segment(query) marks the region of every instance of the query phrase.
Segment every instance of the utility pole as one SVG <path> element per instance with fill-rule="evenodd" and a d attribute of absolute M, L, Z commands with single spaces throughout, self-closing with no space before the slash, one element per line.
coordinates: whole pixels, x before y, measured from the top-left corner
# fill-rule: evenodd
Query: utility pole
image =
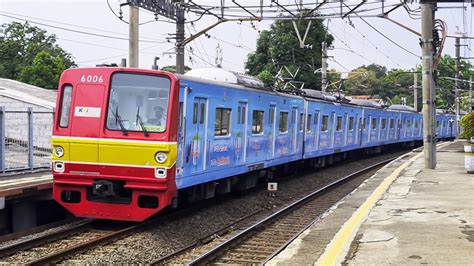
<path fill-rule="evenodd" d="M 472 76 L 470 76 L 469 92 L 469 112 L 472 112 L 473 111 L 472 106 Z"/>
<path fill-rule="evenodd" d="M 179 8 L 177 12 L 176 13 L 176 73 L 179 74 L 184 74 L 185 63 L 184 50 L 185 46 L 183 42 L 184 42 L 185 34 L 185 13 L 183 8 Z M 179 3 L 180 7 L 184 4 L 184 0 L 180 0 Z"/>
<path fill-rule="evenodd" d="M 424 155 L 424 167 L 427 169 L 435 169 L 436 165 L 436 155 L 435 134 L 434 127 L 435 119 L 434 115 L 435 111 L 434 100 L 433 63 L 433 4 L 429 1 L 421 1 L 421 8 L 422 40 L 421 39 L 422 46 L 422 78 L 423 100 L 423 137 L 424 145 L 423 149 Z"/>
<path fill-rule="evenodd" d="M 129 66 L 132 67 L 137 68 L 139 64 L 139 7 L 134 5 L 129 5 L 130 10 L 129 19 Z"/>
<path fill-rule="evenodd" d="M 418 100 L 417 102 L 418 96 L 417 90 L 418 88 L 418 78 L 417 73 L 414 73 L 414 77 L 413 92 L 414 102 L 413 106 L 416 111 L 417 113 L 418 111 Z"/>
<path fill-rule="evenodd" d="M 456 123 L 456 135 L 458 135 L 460 131 L 459 125 L 460 115 L 460 90 L 459 85 L 460 87 L 459 79 L 461 79 L 460 72 L 460 58 L 461 60 L 460 53 L 460 37 L 456 37 L 455 40 L 455 58 L 456 56 L 455 63 L 455 72 L 456 70 L 455 77 L 455 86 L 454 90 L 455 94 L 455 103 Z"/>
<path fill-rule="evenodd" d="M 321 78 L 322 91 L 325 92 L 327 87 L 327 44 L 326 42 L 322 42 L 322 61 L 321 76 L 322 80 Z"/>

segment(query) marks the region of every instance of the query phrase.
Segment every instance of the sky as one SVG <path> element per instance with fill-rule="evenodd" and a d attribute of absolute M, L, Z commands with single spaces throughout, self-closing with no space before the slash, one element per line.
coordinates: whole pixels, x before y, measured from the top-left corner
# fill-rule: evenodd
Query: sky
<path fill-rule="evenodd" d="M 0 0 L 0 24 L 24 19 L 43 24 L 30 23 L 40 27 L 57 36 L 59 45 L 73 55 L 75 61 L 79 67 L 94 66 L 101 63 L 119 63 L 121 58 L 128 58 L 128 25 L 114 15 L 108 5 L 118 14 L 120 1 L 116 0 L 72 0 L 66 1 Z M 358 18 L 347 19 L 335 18 L 324 21 L 335 38 L 332 50 L 328 51 L 330 58 L 328 62 L 330 68 L 344 73 L 363 65 L 375 63 L 384 66 L 388 69 L 397 68 L 411 69 L 421 64 L 420 55 L 419 37 L 385 19 L 374 17 L 366 17 L 365 22 Z M 195 68 L 215 65 L 216 46 L 221 45 L 223 54 L 223 68 L 244 73 L 247 55 L 255 50 L 256 42 L 261 30 L 269 29 L 272 21 L 260 22 L 226 22 L 209 31 L 209 37 L 201 36 L 186 46 L 186 65 Z M 174 65 L 175 61 L 173 40 L 168 41 L 167 37 L 171 37 L 175 30 L 175 24 L 161 17 L 155 22 L 153 14 L 142 10 L 140 14 L 140 48 L 139 67 L 144 68 L 151 68 L 155 56 L 159 56 L 158 66 Z M 472 7 L 468 4 L 455 4 L 439 4 L 439 9 L 436 13 L 436 18 L 441 19 L 447 23 L 449 35 L 461 32 L 473 37 Z M 390 14 L 391 18 L 418 32 L 421 31 L 421 20 L 411 18 L 402 7 Z M 186 24 L 186 37 L 215 22 L 217 18 L 205 16 L 195 24 Z M 448 37 L 443 53 L 454 57 L 454 40 Z M 461 56 L 474 57 L 469 41 L 462 41 L 466 46 L 461 46 Z M 201 4 L 218 4 L 219 0 L 194 0 Z M 397 46 L 375 31 L 372 27 L 378 30 L 407 51 Z M 258 4 L 260 0 L 239 0 L 243 4 Z M 123 7 L 124 20 L 128 20 L 128 7 Z M 281 0 L 279 2 L 293 4 L 295 0 Z M 416 9 L 420 5 L 412 3 L 411 8 Z M 360 1 L 346 1 L 346 3 L 356 4 Z M 65 28 L 76 32 L 67 31 L 59 28 Z"/>

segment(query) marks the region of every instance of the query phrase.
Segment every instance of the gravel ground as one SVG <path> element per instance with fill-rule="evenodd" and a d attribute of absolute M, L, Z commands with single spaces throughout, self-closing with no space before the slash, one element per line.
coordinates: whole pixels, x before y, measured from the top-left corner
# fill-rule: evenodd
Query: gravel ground
<path fill-rule="evenodd" d="M 370 165 L 374 162 L 400 155 L 406 152 L 398 151 L 388 154 L 384 154 L 355 161 L 345 161 L 328 168 L 309 171 L 278 181 L 278 192 L 276 197 L 269 197 L 265 187 L 256 188 L 241 194 L 224 197 L 211 201 L 214 203 L 198 211 L 172 221 L 165 221 L 154 228 L 123 239 L 77 256 L 66 262 L 91 264 L 132 263 L 147 263 L 169 254 L 194 242 L 198 239 L 205 237 L 219 229 L 244 216 L 259 210 L 266 210 L 259 216 L 264 216 L 307 194 L 323 184 L 327 184 L 335 178 L 351 173 L 357 170 Z"/>

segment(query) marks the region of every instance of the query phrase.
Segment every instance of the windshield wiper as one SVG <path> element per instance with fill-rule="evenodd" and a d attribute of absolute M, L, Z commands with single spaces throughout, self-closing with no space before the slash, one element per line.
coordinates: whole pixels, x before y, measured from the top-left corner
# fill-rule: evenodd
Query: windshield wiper
<path fill-rule="evenodd" d="M 118 113 L 118 106 L 116 106 L 115 114 L 112 110 L 112 113 L 114 116 L 116 120 L 116 124 L 119 124 L 121 130 L 125 136 L 129 135 L 127 130 L 123 124 L 122 120 L 119 114 Z"/>
<path fill-rule="evenodd" d="M 139 114 L 140 108 L 138 105 L 137 109 L 137 113 L 136 116 L 137 120 L 139 123 L 143 131 L 144 135 L 144 136 L 148 137 L 149 135 L 148 131 L 147 131 L 140 115 Z"/>

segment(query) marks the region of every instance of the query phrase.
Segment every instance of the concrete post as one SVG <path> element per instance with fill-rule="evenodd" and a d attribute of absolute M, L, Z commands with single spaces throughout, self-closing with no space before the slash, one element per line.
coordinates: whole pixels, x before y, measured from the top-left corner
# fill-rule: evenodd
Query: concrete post
<path fill-rule="evenodd" d="M 139 10 L 138 6 L 130 5 L 129 24 L 129 66 L 132 67 L 137 68 L 139 65 Z"/>
<path fill-rule="evenodd" d="M 414 104 L 413 106 L 416 111 L 418 112 L 418 100 L 417 102 L 418 96 L 417 90 L 418 88 L 418 78 L 417 73 L 414 73 L 414 79 L 413 90 Z"/>
<path fill-rule="evenodd" d="M 176 32 L 176 73 L 179 74 L 184 74 L 185 63 L 184 50 L 185 45 L 183 43 L 185 35 L 185 31 L 184 22 L 185 22 L 184 9 L 180 8 L 178 12 L 177 11 Z M 184 1 L 185 0 L 180 0 L 181 5 Z"/>
<path fill-rule="evenodd" d="M 322 42 L 322 60 L 321 77 L 321 81 L 322 91 L 325 92 L 327 87 L 327 46 L 326 42 Z"/>
<path fill-rule="evenodd" d="M 469 92 L 469 109 L 468 107 L 469 112 L 470 112 L 474 111 L 472 109 L 472 76 L 470 76 Z"/>
<path fill-rule="evenodd" d="M 431 3 L 421 3 L 421 13 L 422 17 L 421 21 L 422 25 L 422 78 L 423 100 L 423 120 L 424 162 L 424 167 L 427 169 L 435 169 L 436 165 L 436 154 L 435 135 L 435 131 L 433 131 L 435 122 L 434 111 L 434 100 L 433 68 L 432 70 L 433 62 L 433 7 Z"/>
<path fill-rule="evenodd" d="M 460 38 L 456 36 L 455 41 L 455 72 L 455 86 L 454 90 L 455 94 L 455 102 L 456 122 L 457 120 L 456 129 L 456 134 L 457 136 L 460 132 L 459 122 L 460 120 L 460 90 L 459 86 L 460 86 L 459 80 L 461 79 L 460 72 Z"/>

